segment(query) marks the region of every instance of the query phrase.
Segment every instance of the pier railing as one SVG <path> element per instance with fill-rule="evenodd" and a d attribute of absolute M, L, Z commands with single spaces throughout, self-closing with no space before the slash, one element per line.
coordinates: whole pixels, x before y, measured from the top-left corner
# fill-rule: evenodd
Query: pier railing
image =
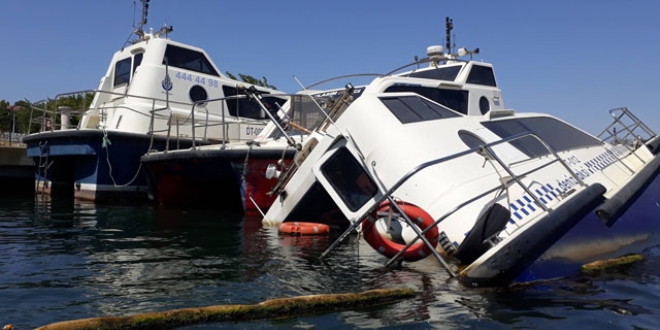
<path fill-rule="evenodd" d="M 22 146 L 24 146 L 23 142 L 22 144 L 22 138 L 27 135 L 22 133 L 0 132 L 0 145 Z"/>

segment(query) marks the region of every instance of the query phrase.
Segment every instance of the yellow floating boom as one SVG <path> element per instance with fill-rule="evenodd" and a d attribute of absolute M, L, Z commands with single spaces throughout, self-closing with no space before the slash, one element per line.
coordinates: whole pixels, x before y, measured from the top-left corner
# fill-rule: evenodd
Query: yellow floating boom
<path fill-rule="evenodd" d="M 603 260 L 596 261 L 582 266 L 581 265 L 580 272 L 584 274 L 592 274 L 613 269 L 619 269 L 628 266 L 632 264 L 643 260 L 645 258 L 641 255 L 637 254 L 633 254 L 613 259 Z"/>
<path fill-rule="evenodd" d="M 251 305 L 221 305 L 193 308 L 186 308 L 167 311 L 147 313 L 123 317 L 99 317 L 60 322 L 44 326 L 36 329 L 51 330 L 62 329 L 71 330 L 94 329 L 169 329 L 207 322 L 229 322 L 276 318 L 287 318 L 326 312 L 334 312 L 391 303 L 413 297 L 416 293 L 411 289 L 377 289 L 359 293 L 327 294 L 274 299 Z"/>

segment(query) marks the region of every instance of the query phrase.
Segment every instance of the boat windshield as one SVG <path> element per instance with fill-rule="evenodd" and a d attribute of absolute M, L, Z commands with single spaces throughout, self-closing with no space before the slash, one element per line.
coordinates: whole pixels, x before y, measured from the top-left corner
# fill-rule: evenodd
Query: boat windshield
<path fill-rule="evenodd" d="M 454 81 L 458 75 L 463 66 L 464 65 L 453 65 L 455 66 L 441 67 L 437 67 L 430 69 L 420 70 L 405 74 L 402 76 L 408 77 L 421 78 L 441 80 L 448 81 Z"/>
<path fill-rule="evenodd" d="M 203 53 L 193 50 L 169 44 L 168 44 L 164 55 L 163 64 L 167 64 L 170 66 L 193 71 L 200 73 L 216 76 L 220 76 L 219 75 L 210 62 Z"/>
<path fill-rule="evenodd" d="M 385 93 L 408 92 L 416 93 L 458 112 L 466 115 L 468 111 L 468 101 L 469 91 L 465 90 L 441 89 L 443 88 L 428 87 L 413 85 L 394 85 L 389 87 L 384 91 Z"/>
<path fill-rule="evenodd" d="M 459 115 L 439 105 L 415 95 L 411 95 L 409 96 L 403 96 L 381 97 L 381 100 L 392 113 L 402 124 L 456 117 L 460 116 Z"/>
<path fill-rule="evenodd" d="M 482 122 L 483 125 L 502 138 L 506 138 L 515 135 L 527 132 L 533 133 L 546 142 L 554 151 L 559 152 L 573 149 L 599 145 L 602 143 L 598 139 L 560 121 L 550 117 L 532 117 L 530 118 L 520 118 L 504 120 Z M 541 157 L 549 154 L 548 149 L 543 146 L 539 141 L 532 137 L 525 137 L 511 142 L 512 145 L 531 158 Z"/>
<path fill-rule="evenodd" d="M 467 83 L 496 87 L 497 85 L 495 80 L 495 76 L 492 68 L 490 67 L 477 65 L 473 65 L 473 66 L 467 78 Z"/>
<path fill-rule="evenodd" d="M 226 100 L 228 111 L 231 116 L 242 117 L 256 119 L 268 119 L 267 115 L 262 110 L 260 106 L 256 103 L 247 98 L 230 98 Z M 278 97 L 267 92 L 261 92 L 263 96 L 263 100 L 262 101 L 267 110 L 275 114 L 281 106 L 286 102 L 286 99 L 282 97 Z M 223 85 L 222 88 L 225 95 L 227 97 L 239 95 L 246 95 L 245 92 L 234 87 Z"/>

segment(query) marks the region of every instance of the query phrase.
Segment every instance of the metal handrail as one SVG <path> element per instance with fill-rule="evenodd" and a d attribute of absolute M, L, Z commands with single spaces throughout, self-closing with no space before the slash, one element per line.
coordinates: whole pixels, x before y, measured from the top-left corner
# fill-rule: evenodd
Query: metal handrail
<path fill-rule="evenodd" d="M 225 103 L 221 103 L 221 122 L 216 124 L 211 124 L 210 122 L 208 109 L 204 108 L 205 116 L 204 120 L 199 124 L 195 118 L 195 108 L 199 105 L 213 102 L 230 100 L 231 99 L 243 99 L 248 98 L 244 95 L 235 95 L 224 97 L 197 101 L 193 103 L 190 113 L 184 122 L 185 125 L 190 119 L 192 139 L 192 150 L 195 150 L 197 141 L 196 132 L 196 128 L 203 127 L 205 132 L 201 138 L 203 142 L 207 139 L 208 127 L 213 126 L 222 126 L 222 141 L 223 149 L 228 137 L 227 132 L 229 125 L 233 125 L 251 122 L 251 120 L 238 120 L 235 122 L 227 122 L 225 113 L 226 113 Z M 176 121 L 177 131 L 180 123 L 178 119 L 174 118 L 174 114 L 168 106 L 167 108 L 155 109 L 151 111 L 152 122 L 159 111 L 169 110 L 168 122 L 170 123 L 166 130 L 158 131 L 152 131 L 152 133 L 157 132 L 167 132 L 167 138 L 165 151 L 169 151 L 169 143 L 171 134 L 172 122 Z M 179 138 L 177 133 L 177 142 Z M 238 118 L 239 116 L 234 116 Z"/>
<path fill-rule="evenodd" d="M 644 164 L 647 162 L 634 152 L 637 148 L 648 143 L 652 138 L 658 135 L 646 125 L 628 109 L 625 107 L 610 109 L 609 112 L 610 116 L 614 118 L 613 122 L 604 129 L 597 137 L 604 143 L 612 139 L 615 145 L 622 145 L 639 160 Z M 644 138 L 636 132 L 639 127 L 647 136 Z M 618 158 L 618 161 L 632 173 L 635 172 Z M 628 125 L 623 118 L 628 118 L 632 123 Z M 617 133 L 617 127 L 619 130 Z"/>
<path fill-rule="evenodd" d="M 450 276 L 456 275 L 449 267 L 446 261 L 439 255 L 435 249 L 425 238 L 422 233 L 396 204 L 392 197 L 393 193 L 412 177 L 424 169 L 474 153 L 482 153 L 487 150 L 487 155 L 493 159 L 510 175 L 510 179 L 506 182 L 500 184 L 508 186 L 509 183 L 515 182 L 534 200 L 536 204 L 547 212 L 552 210 L 543 204 L 520 180 L 520 176 L 515 174 L 495 153 L 491 148 L 504 143 L 509 143 L 522 138 L 531 137 L 539 141 L 556 159 L 551 162 L 538 167 L 522 175 L 522 177 L 546 167 L 555 162 L 559 162 L 580 185 L 587 186 L 546 142 L 537 135 L 530 132 L 524 132 L 500 140 L 482 145 L 460 152 L 434 160 L 428 161 L 417 166 L 410 170 L 390 188 L 386 189 L 382 186 L 383 182 L 375 169 L 376 163 L 371 163 L 374 175 L 377 176 L 371 180 L 378 183 L 380 192 L 385 191 L 382 198 L 364 213 L 357 217 L 341 236 L 326 249 L 320 257 L 322 259 L 328 254 L 355 229 L 363 222 L 357 219 L 363 219 L 373 212 L 386 199 L 390 200 L 390 205 L 394 206 L 411 228 L 416 232 L 417 236 L 413 241 L 406 245 L 388 264 L 393 260 L 405 252 L 417 239 L 421 239 L 431 250 Z M 454 208 L 449 215 L 445 215 L 434 223 L 431 227 L 437 226 L 439 222 L 460 209 L 461 208 Z M 369 176 L 372 176 L 367 170 Z"/>
<path fill-rule="evenodd" d="M 512 183 L 517 183 L 534 199 L 535 203 L 545 211 L 549 213 L 551 210 L 535 197 L 517 178 L 512 177 L 504 182 L 501 182 L 501 184 L 472 198 L 467 200 L 448 211 L 431 225 L 421 232 L 422 235 L 436 226 L 441 222 L 464 207 L 498 190 L 503 189 L 503 187 L 507 187 Z M 416 237 L 411 241 L 401 251 L 393 256 L 386 264 L 387 267 L 394 262 L 409 248 L 419 239 Z M 524 177 L 530 174 L 547 167 L 561 160 L 560 159 L 556 159 L 517 176 L 518 177 Z"/>
<path fill-rule="evenodd" d="M 212 124 L 213 120 L 210 119 L 208 109 L 204 108 L 205 117 L 202 121 L 195 118 L 196 111 L 196 107 L 202 104 L 206 104 L 212 102 L 223 101 L 235 99 L 250 99 L 258 104 L 268 118 L 283 135 L 291 145 L 297 149 L 302 147 L 294 141 L 292 137 L 288 135 L 284 127 L 280 124 L 280 120 L 291 121 L 287 113 L 291 108 L 286 109 L 280 106 L 278 110 L 284 113 L 283 119 L 277 118 L 275 114 L 265 107 L 262 100 L 262 96 L 258 90 L 250 88 L 245 88 L 241 90 L 246 94 L 235 95 L 212 99 L 202 100 L 194 102 L 190 114 L 185 120 L 186 122 L 190 119 L 193 137 L 191 150 L 196 150 L 198 141 L 197 140 L 195 128 L 204 127 L 204 134 L 201 141 L 206 141 L 209 127 L 216 126 L 222 126 L 222 138 L 220 143 L 222 149 L 226 148 L 226 144 L 229 140 L 228 133 L 228 128 L 232 125 L 239 125 L 247 123 L 260 123 L 261 120 L 240 117 L 240 112 L 233 116 L 235 122 L 227 121 L 225 103 L 221 104 L 221 118 L 220 123 Z M 311 95 L 278 93 L 279 94 L 269 94 L 269 96 L 288 97 L 290 101 L 296 97 L 303 96 L 313 98 Z M 172 113 L 170 113 L 170 123 L 172 123 Z M 170 131 L 168 127 L 168 140 Z M 157 111 L 162 111 L 162 108 Z"/>
<path fill-rule="evenodd" d="M 30 123 L 41 123 L 41 132 L 46 131 L 46 121 L 49 120 L 52 124 L 49 131 L 53 131 L 57 126 L 55 117 L 60 111 L 57 106 L 58 100 L 64 97 L 75 95 L 84 95 L 88 93 L 95 93 L 120 96 L 121 98 L 125 98 L 129 97 L 151 101 L 151 106 L 150 115 L 125 105 L 110 105 L 106 102 L 93 108 L 81 110 L 74 110 L 73 114 L 79 114 L 91 109 L 98 110 L 102 115 L 111 109 L 116 109 L 123 108 L 151 118 L 150 126 L 148 134 L 152 135 L 152 142 L 154 132 L 164 132 L 167 130 L 155 130 L 155 119 L 159 117 L 163 119 L 168 119 L 170 123 L 173 123 L 174 114 L 169 106 L 171 104 L 188 106 L 192 104 L 191 115 L 188 117 L 192 119 L 192 127 L 193 141 L 195 138 L 195 127 L 205 126 L 203 139 L 206 139 L 207 133 L 207 127 L 218 125 L 228 125 L 234 123 L 226 123 L 225 118 L 225 107 L 223 103 L 221 111 L 223 124 L 213 124 L 209 123 L 209 110 L 205 109 L 206 114 L 205 123 L 197 126 L 194 119 L 194 112 L 197 105 L 210 102 L 235 98 L 247 98 L 244 95 L 232 96 L 192 103 L 172 101 L 167 98 L 157 98 L 138 95 L 93 89 L 58 94 L 55 96 L 54 103 L 55 110 L 48 109 L 48 104 L 51 100 L 47 99 L 31 103 L 31 108 Z M 40 121 L 38 122 L 34 120 L 35 117 L 34 110 L 41 112 Z M 156 102 L 164 102 L 167 106 L 156 108 Z M 223 140 L 227 139 L 226 127 L 223 127 Z M 170 114 L 160 115 L 160 111 L 169 111 Z M 168 141 L 171 127 L 168 125 Z M 251 122 L 249 120 L 241 122 Z"/>
<path fill-rule="evenodd" d="M 647 135 L 651 138 L 656 136 L 657 134 L 646 125 L 628 109 L 625 107 L 622 107 L 609 110 L 609 113 L 615 120 L 603 130 L 597 137 L 604 141 L 613 138 L 619 142 L 624 143 L 625 141 L 621 140 L 618 136 L 620 132 L 616 132 L 616 125 L 620 125 L 620 128 L 627 132 L 624 137 L 633 136 L 636 140 L 639 136 L 634 133 L 637 128 L 641 128 L 644 132 Z M 627 117 L 632 121 L 632 125 L 626 125 L 622 119 Z M 606 133 L 610 134 L 604 138 L 601 137 Z M 610 129 L 614 129 L 614 132 L 610 132 Z M 644 140 L 639 142 L 645 142 Z M 620 112 L 620 114 L 616 113 Z"/>
<path fill-rule="evenodd" d="M 481 151 L 483 148 L 488 149 L 492 155 L 491 147 L 501 144 L 512 142 L 519 139 L 530 136 L 535 138 L 552 154 L 556 157 L 559 161 L 576 180 L 580 185 L 584 186 L 585 184 L 568 166 L 551 147 L 536 134 L 529 132 L 523 132 L 500 140 L 482 145 L 451 155 L 427 162 L 421 164 L 412 169 L 398 181 L 387 191 L 385 195 L 391 194 L 411 177 L 420 171 L 428 167 L 439 164 L 473 153 Z M 513 174 L 504 163 L 499 158 L 495 158 L 506 171 L 508 169 L 509 175 Z"/>
<path fill-rule="evenodd" d="M 54 99 L 55 103 L 54 104 L 55 110 L 51 110 L 47 109 L 49 99 L 42 100 L 35 102 L 30 102 L 31 108 L 30 123 L 39 123 L 34 121 L 34 110 L 37 110 L 43 113 L 41 124 L 42 126 L 40 130 L 43 132 L 46 125 L 46 114 L 50 115 L 49 118 L 53 124 L 52 128 L 57 125 L 54 116 L 60 112 L 57 106 L 58 99 L 68 96 L 91 93 L 96 93 L 121 96 L 125 98 L 128 97 L 153 101 L 152 102 L 152 108 L 155 107 L 155 102 L 169 102 L 181 105 L 190 105 L 190 103 L 183 102 L 169 101 L 165 99 L 144 96 L 131 94 L 108 91 L 93 89 L 84 90 L 57 94 Z M 97 109 L 101 111 L 108 108 L 104 101 L 104 104 L 88 109 L 73 109 L 77 113 L 82 113 L 85 111 L 92 109 Z M 39 107 L 38 104 L 44 104 L 44 108 Z M 136 111 L 138 110 L 131 109 L 126 107 L 131 110 Z"/>

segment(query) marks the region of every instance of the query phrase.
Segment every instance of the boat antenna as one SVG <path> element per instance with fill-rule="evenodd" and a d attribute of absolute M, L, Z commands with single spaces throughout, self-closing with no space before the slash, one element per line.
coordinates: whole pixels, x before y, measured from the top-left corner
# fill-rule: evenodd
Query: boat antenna
<path fill-rule="evenodd" d="M 305 87 L 295 75 L 293 75 L 293 79 L 297 82 L 303 91 L 306 91 L 306 88 Z"/>
<path fill-rule="evenodd" d="M 453 28 L 453 19 L 446 17 L 446 47 L 448 54 L 452 54 L 451 34 L 451 32 Z"/>
<path fill-rule="evenodd" d="M 133 28 L 135 29 L 134 33 L 140 37 L 144 36 L 144 27 L 147 23 L 148 12 L 149 4 L 150 0 L 140 0 L 142 3 L 142 16 L 138 24 L 135 23 L 135 0 L 134 3 L 134 19 Z"/>
<path fill-rule="evenodd" d="M 144 27 L 147 23 L 147 20 L 149 4 L 150 0 L 140 0 L 142 3 L 142 16 L 139 22 L 140 23 L 136 23 L 135 18 L 136 7 L 136 3 L 137 2 L 133 1 L 133 7 L 134 11 L 133 16 L 133 23 L 132 25 L 134 29 L 129 35 L 122 48 L 122 51 L 127 44 L 133 44 L 139 41 L 145 36 Z M 137 35 L 137 39 L 133 40 L 130 40 L 133 35 Z"/>

